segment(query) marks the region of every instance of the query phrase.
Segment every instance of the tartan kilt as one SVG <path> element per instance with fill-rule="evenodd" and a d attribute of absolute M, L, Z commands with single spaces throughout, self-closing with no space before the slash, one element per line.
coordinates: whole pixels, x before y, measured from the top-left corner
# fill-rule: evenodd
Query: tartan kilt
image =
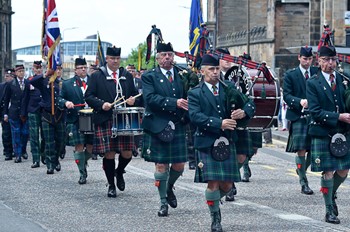
<path fill-rule="evenodd" d="M 329 149 L 331 139 L 328 135 L 327 137 L 312 137 L 311 146 L 311 171 L 316 172 L 326 171 L 345 170 L 350 168 L 350 152 L 349 150 L 347 155 L 341 158 L 337 158 L 331 155 L 330 152 L 330 147 Z M 350 134 L 345 136 L 348 142 L 350 139 Z"/>
<path fill-rule="evenodd" d="M 250 134 L 248 130 L 236 130 L 236 131 L 238 138 L 238 139 L 235 144 L 236 146 L 236 154 L 240 154 L 239 155 L 243 154 L 248 156 L 249 157 L 253 156 L 254 154 L 254 152 L 252 144 L 252 140 Z"/>
<path fill-rule="evenodd" d="M 84 134 L 79 132 L 79 128 L 78 123 L 70 123 L 66 125 L 66 145 L 69 146 L 74 146 L 80 144 L 93 144 L 93 134 Z"/>
<path fill-rule="evenodd" d="M 307 119 L 305 118 L 301 118 L 296 121 L 291 123 L 287 146 L 286 148 L 286 152 L 296 152 L 300 150 L 305 150 L 309 151 L 311 146 L 311 138 L 309 134 L 308 136 L 308 128 Z"/>
<path fill-rule="evenodd" d="M 201 183 L 206 183 L 209 181 L 222 181 L 237 182 L 241 181 L 241 178 L 236 157 L 235 146 L 233 143 L 230 147 L 231 151 L 230 156 L 227 160 L 223 161 L 217 161 L 212 158 L 211 154 L 206 153 L 199 150 L 196 151 L 196 162 L 197 162 L 194 182 Z M 199 169 L 198 164 L 203 162 L 203 167 Z"/>
<path fill-rule="evenodd" d="M 142 156 L 145 160 L 150 162 L 167 164 L 170 163 L 182 163 L 188 161 L 188 153 L 186 137 L 186 127 L 181 124 L 176 124 L 175 126 L 174 139 L 169 143 L 159 140 L 157 136 L 150 132 L 144 130 L 142 152 Z"/>
<path fill-rule="evenodd" d="M 260 131 L 249 131 L 252 142 L 252 144 L 253 148 L 262 148 L 262 132 Z"/>
<path fill-rule="evenodd" d="M 102 154 L 104 154 L 110 151 L 114 151 L 119 153 L 121 151 L 132 151 L 134 147 L 134 140 L 133 136 L 119 136 L 115 138 L 111 138 L 112 134 L 112 132 L 113 120 L 111 119 L 106 122 L 100 125 L 95 125 L 95 132 L 93 140 L 93 153 Z"/>

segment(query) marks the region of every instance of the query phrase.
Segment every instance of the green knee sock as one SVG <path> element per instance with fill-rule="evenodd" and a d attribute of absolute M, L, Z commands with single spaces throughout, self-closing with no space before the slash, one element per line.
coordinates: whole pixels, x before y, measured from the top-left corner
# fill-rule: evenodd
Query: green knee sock
<path fill-rule="evenodd" d="M 328 208 L 326 207 L 332 205 L 332 201 L 333 185 L 333 178 L 331 179 L 325 180 L 322 176 L 321 181 L 321 192 L 323 193 L 324 203 L 325 201 L 326 211 Z"/>
<path fill-rule="evenodd" d="M 249 158 L 247 157 L 243 164 L 243 167 L 244 175 L 250 176 L 249 169 Z"/>
<path fill-rule="evenodd" d="M 83 152 L 75 152 L 74 155 L 75 163 L 77 164 L 79 171 L 79 172 L 81 176 L 85 176 L 86 175 L 85 166 L 85 161 L 86 163 L 85 157 L 85 153 Z"/>
<path fill-rule="evenodd" d="M 221 190 L 210 191 L 212 190 L 206 189 L 205 194 L 205 195 L 210 212 L 210 213 L 214 213 L 219 211 L 219 202 L 221 198 L 220 191 Z"/>
<path fill-rule="evenodd" d="M 333 178 L 333 195 L 336 192 L 340 185 L 344 182 L 347 177 L 347 174 L 345 177 L 341 177 L 337 172 L 335 172 Z"/>
<path fill-rule="evenodd" d="M 88 161 L 92 156 L 92 154 L 87 151 L 86 149 L 85 152 L 85 160 Z"/>
<path fill-rule="evenodd" d="M 309 151 L 306 156 L 305 171 L 306 171 L 311 164 L 311 155 L 310 151 Z"/>
<path fill-rule="evenodd" d="M 171 168 L 170 169 L 168 181 L 168 184 L 172 186 L 173 186 L 177 179 L 182 175 L 183 171 L 184 170 L 180 171 L 177 171 Z"/>
<path fill-rule="evenodd" d="M 167 198 L 166 200 L 167 194 L 166 192 L 167 188 L 167 181 L 169 173 L 167 172 L 162 173 L 158 172 L 155 172 L 154 175 L 156 183 L 156 187 L 158 187 L 159 197 L 160 195 L 161 204 L 167 204 Z"/>
<path fill-rule="evenodd" d="M 306 164 L 305 157 L 303 156 L 297 156 L 296 155 L 295 160 L 297 167 L 299 178 L 300 185 L 304 185 L 307 184 L 307 181 L 305 167 L 306 167 L 305 162 Z"/>

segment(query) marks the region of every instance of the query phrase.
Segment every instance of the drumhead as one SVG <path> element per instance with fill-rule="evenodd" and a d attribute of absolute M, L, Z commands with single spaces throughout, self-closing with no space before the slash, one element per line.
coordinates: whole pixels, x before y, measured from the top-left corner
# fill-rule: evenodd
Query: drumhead
<path fill-rule="evenodd" d="M 93 109 L 91 108 L 87 108 L 89 109 L 82 109 L 77 112 L 79 112 L 88 114 L 89 113 L 93 113 Z"/>
<path fill-rule="evenodd" d="M 117 108 L 112 111 L 117 114 L 120 113 L 142 113 L 144 112 L 144 108 L 142 107 L 124 107 L 120 108 Z"/>

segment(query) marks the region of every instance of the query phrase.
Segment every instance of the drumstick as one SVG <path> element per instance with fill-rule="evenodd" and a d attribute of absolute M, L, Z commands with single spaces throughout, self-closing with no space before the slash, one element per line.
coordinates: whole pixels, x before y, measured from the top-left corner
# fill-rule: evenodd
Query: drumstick
<path fill-rule="evenodd" d="M 74 104 L 74 108 L 75 107 L 85 106 L 85 104 Z"/>
<path fill-rule="evenodd" d="M 128 101 L 126 100 L 116 105 L 116 107 L 117 107 L 125 103 L 126 102 Z M 135 94 L 134 98 L 140 97 L 142 94 L 143 93 L 140 93 L 136 95 Z"/>
<path fill-rule="evenodd" d="M 111 102 L 111 106 L 115 105 L 116 103 L 125 98 L 124 97 L 123 95 L 122 97 L 121 97 L 113 102 L 112 104 Z"/>

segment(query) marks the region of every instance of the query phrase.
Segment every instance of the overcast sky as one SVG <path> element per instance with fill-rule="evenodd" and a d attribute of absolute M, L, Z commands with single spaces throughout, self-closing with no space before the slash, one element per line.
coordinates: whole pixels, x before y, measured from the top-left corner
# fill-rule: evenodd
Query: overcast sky
<path fill-rule="evenodd" d="M 191 0 L 87 0 L 56 0 L 56 5 L 61 33 L 64 41 L 83 40 L 86 36 L 95 34 L 98 30 L 102 40 L 122 48 L 121 56 L 126 56 L 140 43 L 144 42 L 151 29 L 151 25 L 155 25 L 162 31 L 163 39 L 167 42 L 171 42 L 175 50 L 181 52 L 188 51 L 189 40 L 188 37 Z M 42 24 L 42 0 L 12 0 L 12 9 L 16 13 L 12 15 L 12 48 L 15 49 L 40 44 Z M 204 21 L 207 19 L 204 11 L 203 16 Z M 205 8 L 206 1 L 203 1 L 203 7 Z M 75 29 L 69 29 L 74 27 L 78 27 Z"/>

